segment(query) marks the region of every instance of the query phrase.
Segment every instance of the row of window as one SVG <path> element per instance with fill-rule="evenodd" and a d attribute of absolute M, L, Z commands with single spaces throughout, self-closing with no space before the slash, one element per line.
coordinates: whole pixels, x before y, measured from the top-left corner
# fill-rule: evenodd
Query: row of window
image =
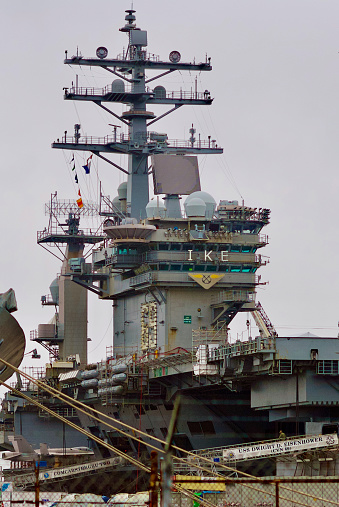
<path fill-rule="evenodd" d="M 255 253 L 257 250 L 257 246 L 223 244 L 198 244 L 176 243 L 159 243 L 150 245 L 150 251 L 183 251 L 202 252 L 206 251 L 240 253 Z M 113 254 L 124 255 L 136 255 L 145 251 L 145 248 L 139 248 L 124 246 L 120 246 L 113 249 Z"/>
<path fill-rule="evenodd" d="M 212 272 L 249 273 L 255 273 L 258 267 L 250 265 L 243 264 L 245 265 L 209 264 L 204 264 L 182 263 L 169 263 L 149 264 L 151 270 L 156 271 L 171 271 L 194 272 Z"/>
<path fill-rule="evenodd" d="M 254 253 L 258 250 L 256 246 L 244 245 L 220 244 L 200 244 L 178 243 L 174 243 L 160 243 L 151 245 L 150 248 L 152 250 L 169 251 L 167 250 L 176 251 L 191 251 L 196 252 L 207 251 L 211 251 L 211 250 L 215 252 L 220 251 L 232 252 L 237 253 Z"/>

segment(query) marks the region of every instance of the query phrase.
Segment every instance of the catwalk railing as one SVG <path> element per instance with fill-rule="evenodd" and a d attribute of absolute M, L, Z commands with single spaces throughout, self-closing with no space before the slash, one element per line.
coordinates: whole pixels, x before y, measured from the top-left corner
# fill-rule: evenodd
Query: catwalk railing
<path fill-rule="evenodd" d="M 68 95 L 93 96 L 102 97 L 111 94 L 123 96 L 121 95 L 133 93 L 131 86 L 125 84 L 123 89 L 115 89 L 114 85 L 108 85 L 104 88 L 90 87 L 70 87 L 69 89 L 65 89 L 66 98 Z M 180 90 L 176 91 L 163 91 L 161 94 L 156 92 L 150 88 L 146 88 L 145 94 L 149 94 L 152 97 L 161 99 L 182 100 L 206 100 L 211 98 L 207 92 L 200 92 L 191 90 L 187 91 Z M 134 92 L 135 95 L 139 95 L 139 92 Z"/>

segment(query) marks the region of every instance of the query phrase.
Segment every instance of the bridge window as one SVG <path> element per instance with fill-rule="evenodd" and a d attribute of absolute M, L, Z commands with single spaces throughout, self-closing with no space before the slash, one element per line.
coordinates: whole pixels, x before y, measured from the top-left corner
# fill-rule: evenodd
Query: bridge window
<path fill-rule="evenodd" d="M 224 264 L 220 264 L 222 265 L 219 265 L 219 271 L 223 272 L 227 272 L 229 269 L 230 268 L 226 265 Z"/>
<path fill-rule="evenodd" d="M 194 269 L 194 264 L 183 264 L 182 269 L 182 271 L 193 271 Z"/>
<path fill-rule="evenodd" d="M 241 272 L 241 266 L 231 266 L 230 268 L 230 272 Z"/>
<path fill-rule="evenodd" d="M 159 270 L 166 271 L 170 270 L 169 269 L 169 264 L 165 263 L 161 263 L 163 264 L 159 264 Z"/>
<path fill-rule="evenodd" d="M 181 264 L 171 264 L 170 266 L 170 270 L 173 271 L 180 271 L 181 269 Z"/>
<path fill-rule="evenodd" d="M 206 267 L 206 271 L 210 272 L 214 272 L 217 271 L 217 266 L 215 265 L 207 265 Z"/>
<path fill-rule="evenodd" d="M 205 265 L 199 264 L 201 265 L 195 265 L 195 269 L 193 269 L 197 272 L 204 272 L 205 270 Z"/>
<path fill-rule="evenodd" d="M 167 243 L 159 243 L 158 248 L 160 250 L 168 250 L 169 248 L 169 244 Z"/>
<path fill-rule="evenodd" d="M 184 251 L 193 250 L 194 250 L 194 248 L 193 244 L 188 244 L 184 243 L 182 246 L 182 248 Z"/>
<path fill-rule="evenodd" d="M 195 244 L 194 247 L 194 251 L 204 251 L 209 249 L 209 245 L 201 244 Z"/>
<path fill-rule="evenodd" d="M 181 244 L 179 243 L 171 243 L 170 249 L 176 251 L 180 251 L 181 249 Z"/>
<path fill-rule="evenodd" d="M 248 273 L 252 271 L 252 267 L 247 265 L 243 265 L 242 268 L 242 272 L 247 273 Z"/>

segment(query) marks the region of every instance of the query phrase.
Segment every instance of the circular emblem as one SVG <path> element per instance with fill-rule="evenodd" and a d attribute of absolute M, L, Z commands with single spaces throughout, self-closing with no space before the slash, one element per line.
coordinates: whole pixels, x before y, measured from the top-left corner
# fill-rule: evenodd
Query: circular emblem
<path fill-rule="evenodd" d="M 202 283 L 206 284 L 210 284 L 211 282 L 211 276 L 209 275 L 203 275 L 202 278 Z"/>
<path fill-rule="evenodd" d="M 46 472 L 44 475 L 44 478 L 48 478 L 49 476 L 48 472 L 47 474 Z"/>
<path fill-rule="evenodd" d="M 335 439 L 331 436 L 330 435 L 326 437 L 326 444 L 329 445 L 333 445 L 335 443 Z"/>
<path fill-rule="evenodd" d="M 101 59 L 107 58 L 108 52 L 107 48 L 103 47 L 98 47 L 96 51 L 96 56 Z"/>
<path fill-rule="evenodd" d="M 173 63 L 177 63 L 179 62 L 181 58 L 181 54 L 177 51 L 172 51 L 169 55 L 169 60 Z"/>
<path fill-rule="evenodd" d="M 229 451 L 226 456 L 226 458 L 231 459 L 235 457 L 235 455 L 233 451 Z"/>

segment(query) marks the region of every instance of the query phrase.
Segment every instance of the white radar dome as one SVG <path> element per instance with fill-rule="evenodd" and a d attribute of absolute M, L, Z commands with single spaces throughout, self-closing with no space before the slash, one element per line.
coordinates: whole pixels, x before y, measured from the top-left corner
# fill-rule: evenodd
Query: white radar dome
<path fill-rule="evenodd" d="M 197 197 L 190 199 L 188 203 L 186 198 L 186 200 L 184 206 L 187 217 L 205 217 L 206 215 L 206 204 L 201 198 Z"/>
<path fill-rule="evenodd" d="M 186 210 L 186 205 L 190 203 L 192 199 L 194 199 L 198 198 L 202 200 L 203 200 L 206 205 L 206 209 L 205 218 L 210 219 L 212 219 L 215 211 L 216 206 L 216 202 L 212 196 L 208 193 L 203 191 L 196 191 L 191 194 L 186 198 L 185 203 L 185 208 Z"/>
<path fill-rule="evenodd" d="M 127 182 L 124 182 L 120 184 L 118 188 L 118 194 L 120 199 L 127 199 Z"/>
<path fill-rule="evenodd" d="M 162 201 L 155 199 L 151 199 L 146 206 L 146 214 L 147 218 L 153 218 L 157 217 L 164 218 L 166 215 L 166 209 L 164 204 L 163 201 Z"/>
<path fill-rule="evenodd" d="M 121 225 L 134 225 L 138 223 L 136 218 L 127 217 L 121 220 Z"/>
<path fill-rule="evenodd" d="M 114 197 L 114 198 L 112 202 L 114 207 L 118 209 L 120 212 L 121 210 L 121 202 L 119 196 L 118 196 Z"/>

